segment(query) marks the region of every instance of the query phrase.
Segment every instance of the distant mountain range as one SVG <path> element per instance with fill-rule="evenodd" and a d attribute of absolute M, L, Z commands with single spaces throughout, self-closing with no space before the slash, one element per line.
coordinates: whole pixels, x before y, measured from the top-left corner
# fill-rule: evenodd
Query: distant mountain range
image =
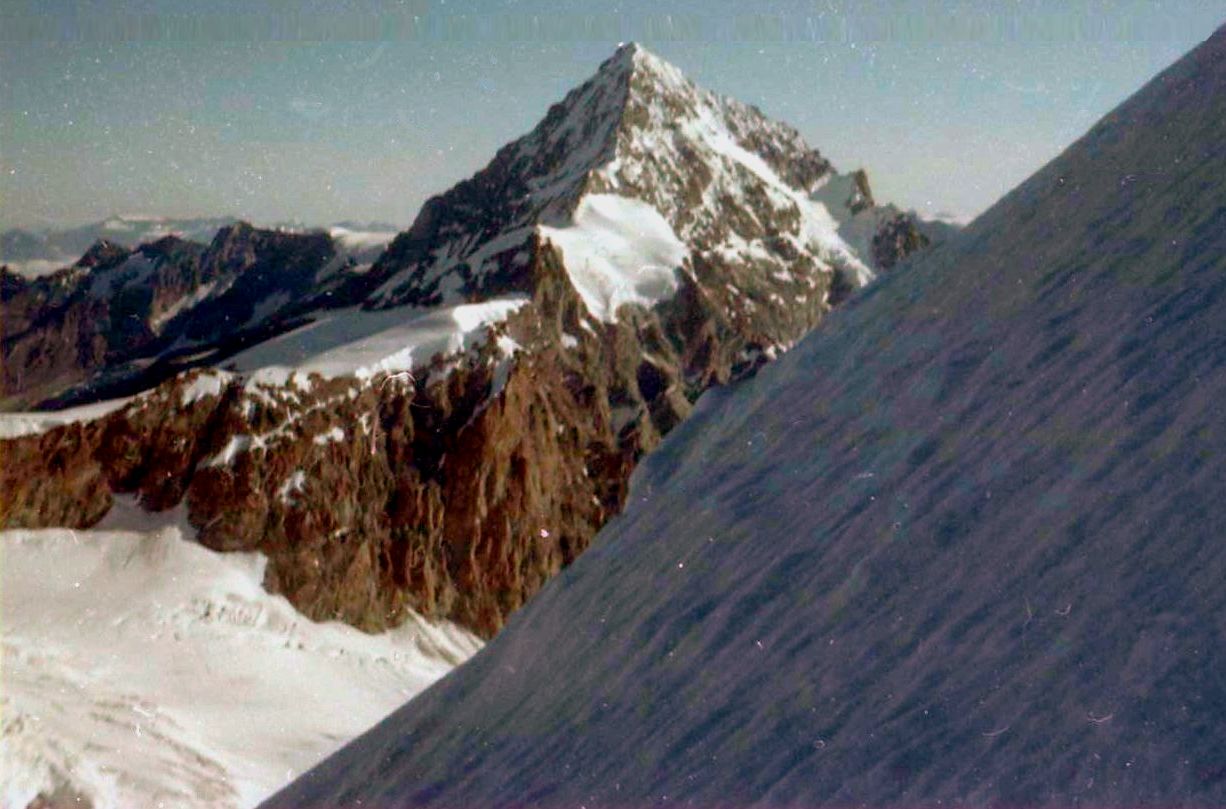
<path fill-rule="evenodd" d="M 105 241 L 132 248 L 172 235 L 188 241 L 208 244 L 220 228 L 239 223 L 236 217 L 171 218 L 143 215 L 116 215 L 101 221 L 72 227 L 13 228 L 0 232 L 0 263 L 16 273 L 32 278 L 72 265 L 96 242 Z M 386 223 L 359 223 L 346 221 L 336 223 L 325 229 L 337 228 L 357 232 L 372 232 L 394 234 L 399 228 Z M 278 222 L 265 225 L 269 229 L 299 232 L 311 230 L 310 226 L 296 222 Z"/>

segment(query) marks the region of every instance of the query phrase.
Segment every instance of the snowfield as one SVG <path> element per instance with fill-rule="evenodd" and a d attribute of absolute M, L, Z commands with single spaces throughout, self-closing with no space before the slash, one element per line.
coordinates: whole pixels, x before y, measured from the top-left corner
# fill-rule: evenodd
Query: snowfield
<path fill-rule="evenodd" d="M 481 641 L 456 626 L 417 618 L 391 632 L 370 636 L 341 623 L 313 623 L 261 587 L 265 559 L 257 554 L 218 554 L 194 543 L 182 510 L 152 517 L 128 502 L 120 502 L 96 530 L 17 530 L 2 532 L 3 693 L 0 697 L 0 766 L 4 809 L 22 809 L 39 794 L 79 794 L 97 809 L 156 807 L 251 807 L 476 652 Z"/>

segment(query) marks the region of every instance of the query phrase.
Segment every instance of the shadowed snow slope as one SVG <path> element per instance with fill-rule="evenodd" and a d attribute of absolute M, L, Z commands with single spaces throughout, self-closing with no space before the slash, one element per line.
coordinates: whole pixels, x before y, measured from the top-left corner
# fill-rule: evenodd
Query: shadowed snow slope
<path fill-rule="evenodd" d="M 1226 513 L 1226 441 L 1222 409 L 1226 391 L 1226 28 L 1140 91 L 943 249 L 871 287 L 790 353 L 736 390 L 709 397 L 639 470 L 627 509 L 477 657 L 268 802 L 268 806 L 696 806 L 903 805 L 1226 805 Z"/>

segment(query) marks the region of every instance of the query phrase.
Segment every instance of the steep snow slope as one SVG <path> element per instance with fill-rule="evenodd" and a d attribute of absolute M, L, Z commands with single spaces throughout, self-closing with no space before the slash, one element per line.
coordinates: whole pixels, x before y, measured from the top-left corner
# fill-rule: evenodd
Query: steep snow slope
<path fill-rule="evenodd" d="M 439 677 L 478 648 L 475 637 L 449 624 L 414 620 L 392 632 L 371 637 L 341 623 L 313 624 L 261 586 L 265 560 L 257 554 L 218 554 L 184 539 L 190 532 L 181 509 L 154 519 L 128 502 L 112 509 L 98 530 L 7 531 L 0 534 L 3 557 L 3 714 L 0 736 L 3 806 L 22 809 L 37 796 L 83 796 L 94 807 L 249 807 Z"/>
<path fill-rule="evenodd" d="M 736 390 L 710 396 L 639 470 L 627 509 L 476 658 L 271 800 L 267 806 L 973 805 L 1226 806 L 1226 497 L 1226 435 L 1221 428 L 1226 387 L 1226 40 L 1224 28 L 1129 100 L 930 259 L 887 277 L 830 318 L 800 346 Z"/>

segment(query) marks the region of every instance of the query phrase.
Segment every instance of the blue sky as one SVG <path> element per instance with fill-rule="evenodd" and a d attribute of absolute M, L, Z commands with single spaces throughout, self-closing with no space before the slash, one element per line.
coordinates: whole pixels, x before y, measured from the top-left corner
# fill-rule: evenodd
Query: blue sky
<path fill-rule="evenodd" d="M 116 213 L 237 215 L 260 221 L 386 220 L 405 228 L 424 200 L 484 166 L 500 145 L 528 131 L 565 92 L 588 77 L 620 41 L 638 40 L 707 88 L 738 98 L 794 125 L 841 170 L 867 167 L 877 196 L 926 213 L 976 214 L 1047 161 L 1149 78 L 1226 22 L 1226 0 L 1055 2 L 837 2 L 540 2 L 529 0 L 363 2 L 9 2 L 0 11 L 0 226 L 85 222 Z"/>

